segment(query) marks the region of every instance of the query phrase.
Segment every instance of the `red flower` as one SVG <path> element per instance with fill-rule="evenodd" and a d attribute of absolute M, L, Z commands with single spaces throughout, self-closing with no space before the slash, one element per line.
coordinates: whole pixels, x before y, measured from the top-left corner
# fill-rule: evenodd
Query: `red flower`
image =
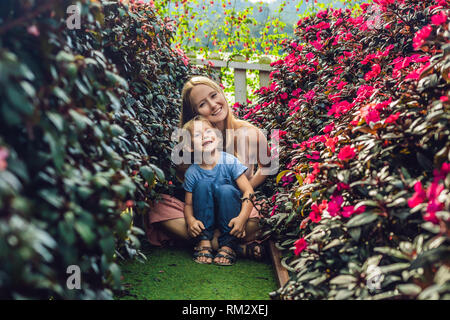
<path fill-rule="evenodd" d="M 417 32 L 413 40 L 413 45 L 414 49 L 417 49 L 422 46 L 425 41 L 429 36 L 431 34 L 432 28 L 430 25 L 427 25 Z"/>
<path fill-rule="evenodd" d="M 317 205 L 317 203 L 313 203 L 311 207 L 311 212 L 309 216 L 311 220 L 312 221 L 316 223 L 320 222 L 323 210 L 325 210 L 327 207 L 327 201 L 325 200 L 324 199 L 320 205 Z"/>
<path fill-rule="evenodd" d="M 8 165 L 6 159 L 9 155 L 9 153 L 7 149 L 3 147 L 0 147 L 0 171 L 4 171 L 7 167 Z"/>
<path fill-rule="evenodd" d="M 331 123 L 325 127 L 323 131 L 325 132 L 323 133 L 328 133 L 332 131 L 333 130 L 335 125 L 333 121 L 332 123 Z"/>
<path fill-rule="evenodd" d="M 272 210 L 271 215 L 272 216 L 273 216 L 275 212 L 278 207 L 278 205 L 275 205 Z"/>
<path fill-rule="evenodd" d="M 349 190 L 350 186 L 348 184 L 341 182 L 340 181 L 337 185 L 337 189 L 338 191 L 343 190 Z"/>
<path fill-rule="evenodd" d="M 313 99 L 315 95 L 315 91 L 313 90 L 308 91 L 305 95 L 304 93 L 304 98 L 308 101 L 312 100 Z"/>
<path fill-rule="evenodd" d="M 329 214 L 333 217 L 339 214 L 340 213 L 342 204 L 344 200 L 342 196 L 331 196 L 330 201 L 328 204 L 327 210 Z"/>
<path fill-rule="evenodd" d="M 396 113 L 391 115 L 387 118 L 385 119 L 384 123 L 395 123 L 398 118 L 399 118 L 400 112 L 398 112 Z"/>
<path fill-rule="evenodd" d="M 347 207 L 343 207 L 342 216 L 346 218 L 348 218 L 355 214 L 360 214 L 364 212 L 365 210 L 365 206 L 361 206 L 359 207 L 355 210 L 354 206 L 345 206 Z"/>
<path fill-rule="evenodd" d="M 424 190 L 420 181 L 417 181 L 414 186 L 415 193 L 414 194 L 408 201 L 408 206 L 411 208 L 413 208 L 420 204 L 424 202 L 426 198 L 426 194 Z"/>
<path fill-rule="evenodd" d="M 328 138 L 326 142 L 325 143 L 326 146 L 330 148 L 333 153 L 335 152 L 335 146 L 338 141 L 338 137 L 333 137 L 335 138 Z"/>
<path fill-rule="evenodd" d="M 133 200 L 130 200 L 126 201 L 126 207 L 129 208 L 133 206 L 134 206 L 134 201 Z"/>
<path fill-rule="evenodd" d="M 381 70 L 381 68 L 379 64 L 373 64 L 372 67 L 371 71 L 367 72 L 367 73 L 364 77 L 365 80 L 368 81 L 378 76 Z"/>
<path fill-rule="evenodd" d="M 340 151 L 338 155 L 338 158 L 343 161 L 347 161 L 354 158 L 356 155 L 355 150 L 353 147 L 349 146 L 344 146 Z"/>
<path fill-rule="evenodd" d="M 432 24 L 436 25 L 440 25 L 445 23 L 447 19 L 447 16 L 444 11 L 441 11 L 441 12 L 437 14 L 432 16 L 431 18 Z"/>
<path fill-rule="evenodd" d="M 304 238 L 303 237 L 294 242 L 295 249 L 294 252 L 297 257 L 301 252 L 307 248 L 308 244 Z"/>
<path fill-rule="evenodd" d="M 38 37 L 40 35 L 40 31 L 39 30 L 36 26 L 37 25 L 32 25 L 28 27 L 27 30 L 28 33 L 36 37 Z"/>
<path fill-rule="evenodd" d="M 318 160 L 320 158 L 320 154 L 319 151 L 313 151 L 311 155 L 307 155 L 305 156 L 309 159 Z"/>
<path fill-rule="evenodd" d="M 379 113 L 377 110 L 372 110 L 368 112 L 365 118 L 366 123 L 369 124 L 372 122 L 376 122 L 380 120 Z"/>

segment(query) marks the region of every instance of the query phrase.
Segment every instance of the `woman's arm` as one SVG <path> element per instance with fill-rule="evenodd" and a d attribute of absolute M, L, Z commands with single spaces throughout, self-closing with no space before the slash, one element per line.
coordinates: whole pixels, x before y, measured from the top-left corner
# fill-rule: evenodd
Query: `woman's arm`
<path fill-rule="evenodd" d="M 256 141 L 257 141 L 256 145 L 250 145 L 250 152 L 256 153 L 256 156 L 258 167 L 256 172 L 249 181 L 254 190 L 263 183 L 267 178 L 270 174 L 266 173 L 271 173 L 269 169 L 272 163 L 267 160 L 271 159 L 271 155 L 267 140 L 260 130 L 256 129 L 257 138 Z"/>

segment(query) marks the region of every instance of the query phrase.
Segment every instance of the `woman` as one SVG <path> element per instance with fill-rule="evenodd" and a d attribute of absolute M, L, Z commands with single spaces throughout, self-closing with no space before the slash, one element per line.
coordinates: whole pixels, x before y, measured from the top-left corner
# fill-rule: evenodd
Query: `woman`
<path fill-rule="evenodd" d="M 220 86 L 208 77 L 196 76 L 185 83 L 182 92 L 182 107 L 180 119 L 180 127 L 197 115 L 202 115 L 221 131 L 223 139 L 225 151 L 234 154 L 248 169 L 245 173 L 253 189 L 262 184 L 271 172 L 264 168 L 271 165 L 266 161 L 271 157 L 266 137 L 258 128 L 247 122 L 235 118 Z M 161 199 L 154 204 L 149 214 L 149 226 L 147 230 L 147 234 L 150 244 L 159 245 L 163 242 L 172 239 L 190 239 L 187 230 L 187 226 L 184 216 L 184 192 L 182 191 L 174 197 L 163 194 Z M 250 245 L 241 246 L 242 254 L 256 258 L 260 258 L 263 253 L 263 247 L 253 240 L 258 238 L 260 229 L 258 221 L 260 217 L 257 210 L 253 208 L 246 226 L 243 242 Z M 177 176 L 182 180 L 189 164 L 177 166 Z M 217 239 L 219 235 L 216 231 L 212 243 L 213 249 L 218 250 Z"/>

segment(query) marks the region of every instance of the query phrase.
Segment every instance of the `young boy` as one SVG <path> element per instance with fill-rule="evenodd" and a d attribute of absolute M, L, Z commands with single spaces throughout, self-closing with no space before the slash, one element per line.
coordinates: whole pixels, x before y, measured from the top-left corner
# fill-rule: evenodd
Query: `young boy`
<path fill-rule="evenodd" d="M 208 264 L 213 262 L 218 265 L 228 266 L 234 264 L 236 257 L 235 250 L 239 238 L 245 237 L 245 227 L 250 213 L 253 207 L 252 203 L 248 200 L 253 190 L 247 178 L 243 173 L 248 169 L 237 158 L 230 154 L 218 150 L 219 139 L 213 126 L 205 117 L 197 116 L 185 124 L 183 128 L 189 131 L 191 136 L 191 143 L 189 151 L 194 153 L 194 159 L 199 160 L 190 166 L 186 172 L 183 186 L 186 192 L 184 213 L 188 228 L 189 235 L 197 240 L 199 244 L 195 247 L 194 259 L 197 263 Z M 219 245 L 218 254 L 213 258 L 211 242 L 216 227 L 221 233 L 218 239 Z M 245 200 L 241 202 L 241 194 Z"/>

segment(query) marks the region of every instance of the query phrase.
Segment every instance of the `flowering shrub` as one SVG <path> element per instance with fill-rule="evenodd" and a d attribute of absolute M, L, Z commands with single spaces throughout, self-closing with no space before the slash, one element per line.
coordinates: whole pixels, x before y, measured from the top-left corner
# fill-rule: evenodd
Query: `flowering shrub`
<path fill-rule="evenodd" d="M 135 255 L 139 242 L 137 236 L 142 232 L 137 227 L 130 230 L 131 216 L 124 210 L 130 208 L 139 213 L 148 207 L 147 200 L 155 199 L 157 190 L 171 191 L 174 174 L 170 169 L 171 135 L 178 123 L 180 91 L 191 69 L 183 62 L 184 57 L 169 48 L 171 33 L 148 5 L 131 1 L 129 5 L 113 2 L 81 1 L 81 30 L 69 30 L 66 25 L 66 9 L 73 1 L 37 1 L 3 0 L 0 5 L 0 275 L 0 298 L 67 299 L 112 299 L 112 289 L 119 289 L 121 273 L 116 261 L 116 253 Z M 66 285 L 69 265 L 79 265 L 81 272 L 81 290 L 70 290 Z"/>
<path fill-rule="evenodd" d="M 272 198 L 271 216 L 265 220 L 266 228 L 286 255 L 282 262 L 291 273 L 290 281 L 272 295 L 284 299 L 447 299 L 450 295 L 449 247 L 450 193 L 450 120 L 449 83 L 450 59 L 449 6 L 445 0 L 424 1 L 414 0 L 391 1 L 373 0 L 378 23 L 374 24 L 369 4 L 362 4 L 360 13 L 347 10 L 326 10 L 298 22 L 295 38 L 286 47 L 286 57 L 272 64 L 271 85 L 258 91 L 258 100 L 253 104 L 243 106 L 237 111 L 246 119 L 268 130 L 279 129 L 288 131 L 280 140 L 279 156 L 282 167 L 277 178 L 270 181 L 275 189 Z"/>

